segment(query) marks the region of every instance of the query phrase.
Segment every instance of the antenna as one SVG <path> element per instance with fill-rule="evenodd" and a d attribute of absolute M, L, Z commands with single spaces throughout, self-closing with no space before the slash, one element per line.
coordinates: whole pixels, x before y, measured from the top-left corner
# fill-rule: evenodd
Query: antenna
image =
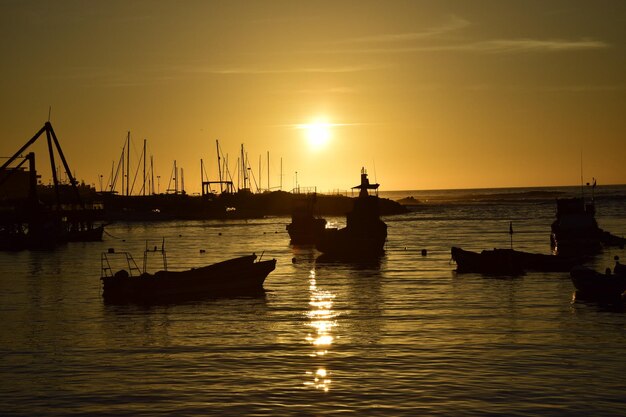
<path fill-rule="evenodd" d="M 50 122 L 51 116 L 51 106 L 49 106 L 48 121 L 49 122 Z"/>

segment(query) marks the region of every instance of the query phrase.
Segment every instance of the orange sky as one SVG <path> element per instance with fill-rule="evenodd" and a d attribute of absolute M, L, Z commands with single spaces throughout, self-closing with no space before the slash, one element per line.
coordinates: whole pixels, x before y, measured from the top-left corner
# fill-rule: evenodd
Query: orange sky
<path fill-rule="evenodd" d="M 283 158 L 283 189 L 292 189 L 297 171 L 300 186 L 317 186 L 318 191 L 345 190 L 358 183 L 360 167 L 365 166 L 385 190 L 571 185 L 580 183 L 581 153 L 586 182 L 595 176 L 600 184 L 626 183 L 626 1 L 312 1 L 4 1 L 0 2 L 1 91 L 0 100 L 0 156 L 10 156 L 42 126 L 52 105 L 51 121 L 76 177 L 99 187 L 99 174 L 107 180 L 129 130 L 137 153 L 131 155 L 131 164 L 136 166 L 144 138 L 148 140 L 148 154 L 153 156 L 162 192 L 167 187 L 174 159 L 183 170 L 188 193 L 200 191 L 200 157 L 204 160 L 212 180 L 217 178 L 215 142 L 218 138 L 234 169 L 240 146 L 244 142 L 255 175 L 262 154 L 262 188 L 267 188 L 266 153 L 270 151 L 270 186 L 279 186 L 280 162 Z M 304 125 L 323 120 L 328 128 L 326 144 L 311 147 Z M 50 172 L 43 140 L 36 146 L 38 166 L 46 182 Z"/>

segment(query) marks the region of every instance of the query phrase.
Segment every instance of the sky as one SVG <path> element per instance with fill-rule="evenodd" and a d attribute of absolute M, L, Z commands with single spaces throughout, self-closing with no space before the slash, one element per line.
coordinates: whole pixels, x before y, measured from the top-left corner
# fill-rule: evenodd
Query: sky
<path fill-rule="evenodd" d="M 131 136 L 131 178 L 135 176 L 145 139 L 161 192 L 173 187 L 173 163 L 182 168 L 185 188 L 189 194 L 200 192 L 200 159 L 210 180 L 218 180 L 216 139 L 236 180 L 236 163 L 243 143 L 253 178 L 252 188 L 268 188 L 267 156 L 269 151 L 269 188 L 316 187 L 319 192 L 344 191 L 357 184 L 362 166 L 383 190 L 442 189 L 574 185 L 596 178 L 599 184 L 626 184 L 626 1 L 612 1 L 417 1 L 238 1 L 140 1 L 57 1 L 0 0 L 0 156 L 11 156 L 42 127 L 49 117 L 74 176 L 98 189 L 110 181 L 111 171 L 119 160 L 128 132 Z M 43 183 L 51 177 L 44 137 L 33 146 Z"/>

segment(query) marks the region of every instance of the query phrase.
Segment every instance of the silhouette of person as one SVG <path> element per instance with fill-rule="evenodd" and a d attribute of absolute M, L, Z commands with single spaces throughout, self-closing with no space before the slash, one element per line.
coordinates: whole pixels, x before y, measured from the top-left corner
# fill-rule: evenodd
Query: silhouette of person
<path fill-rule="evenodd" d="M 614 258 L 616 262 L 616 263 L 613 270 L 614 274 L 622 274 L 626 275 L 626 266 L 621 264 L 619 261 L 619 256 L 615 256 Z"/>

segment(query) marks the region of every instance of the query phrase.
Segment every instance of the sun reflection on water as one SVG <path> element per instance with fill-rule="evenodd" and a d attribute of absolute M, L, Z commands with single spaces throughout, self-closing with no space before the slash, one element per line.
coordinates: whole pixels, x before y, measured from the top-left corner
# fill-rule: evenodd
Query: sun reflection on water
<path fill-rule="evenodd" d="M 310 356 L 314 358 L 321 358 L 329 354 L 328 350 L 334 341 L 334 338 L 332 334 L 333 328 L 337 326 L 336 318 L 337 314 L 332 309 L 333 303 L 335 295 L 317 287 L 315 270 L 311 270 L 309 274 L 310 308 L 306 315 L 309 320 L 306 324 L 314 331 L 307 335 L 306 339 L 314 348 Z M 307 380 L 304 384 L 326 392 L 330 390 L 331 379 L 330 377 L 331 373 L 323 363 L 316 363 L 317 369 L 313 371 L 306 372 Z"/>

